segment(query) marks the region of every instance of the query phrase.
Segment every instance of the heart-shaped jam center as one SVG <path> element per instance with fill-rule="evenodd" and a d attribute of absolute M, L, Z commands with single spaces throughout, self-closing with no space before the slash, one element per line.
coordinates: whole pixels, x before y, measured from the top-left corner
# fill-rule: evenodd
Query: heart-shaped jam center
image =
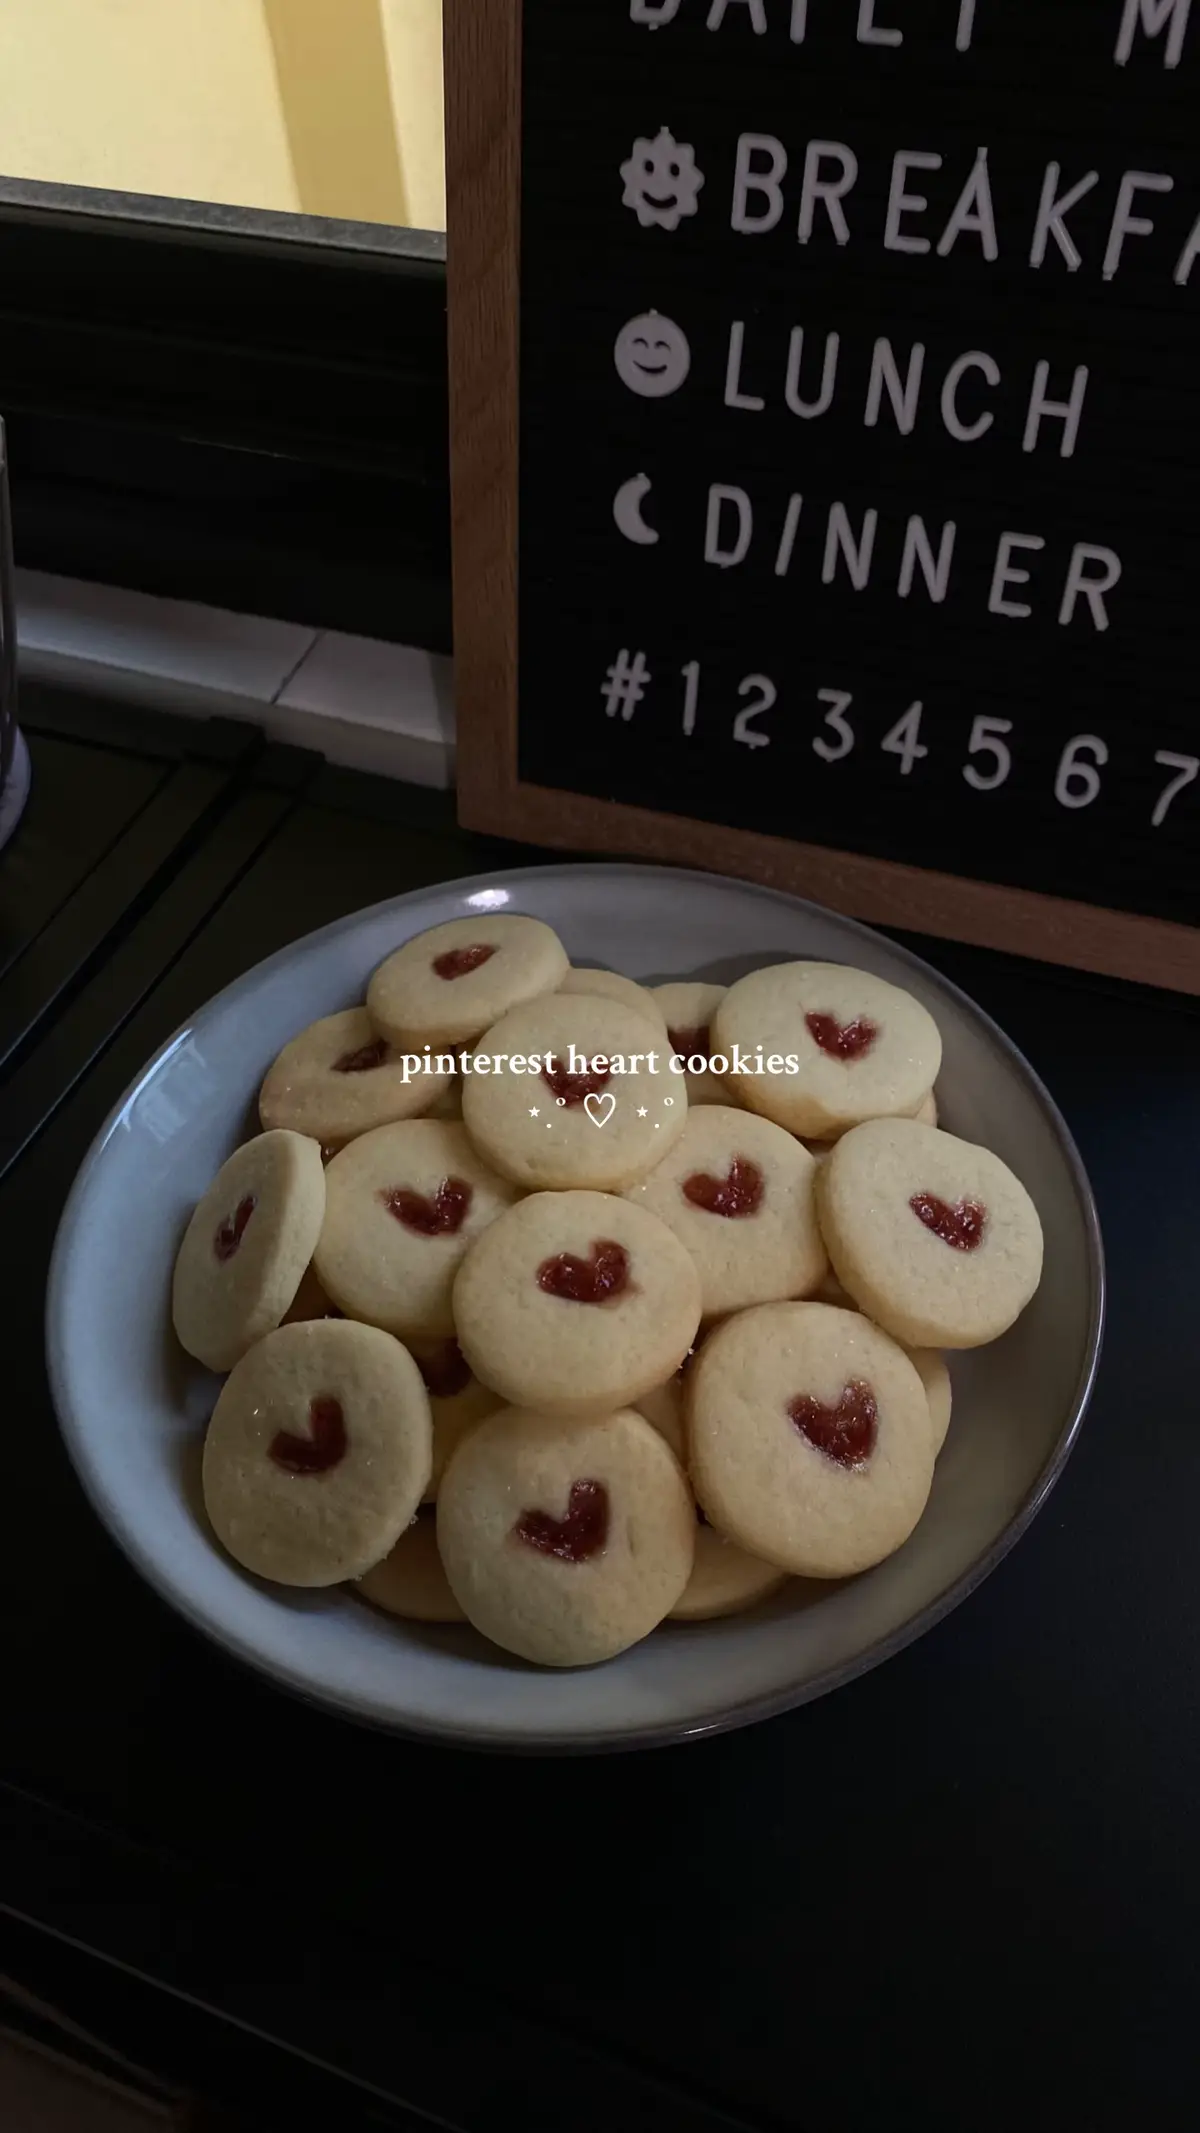
<path fill-rule="evenodd" d="M 584 1562 L 603 1550 L 607 1541 L 609 1522 L 609 1496 L 604 1484 L 592 1479 L 579 1479 L 571 1485 L 566 1518 L 559 1520 L 541 1509 L 528 1509 L 522 1512 L 513 1529 L 518 1538 L 527 1545 L 572 1564 Z"/>
<path fill-rule="evenodd" d="M 864 1381 L 854 1380 L 845 1385 L 836 1405 L 830 1406 L 809 1395 L 799 1395 L 788 1404 L 787 1412 L 795 1427 L 822 1454 L 847 1469 L 864 1465 L 874 1449 L 877 1433 L 877 1408 L 873 1391 Z"/>
<path fill-rule="evenodd" d="M 454 1234 L 461 1230 L 472 1203 L 473 1187 L 456 1176 L 441 1180 L 435 1194 L 430 1196 L 402 1187 L 382 1190 L 378 1196 L 390 1214 L 412 1232 L 427 1237 Z"/>
<path fill-rule="evenodd" d="M 731 1218 L 749 1216 L 756 1212 L 763 1202 L 765 1187 L 763 1173 L 757 1164 L 746 1158 L 735 1155 L 725 1178 L 719 1178 L 707 1173 L 694 1173 L 683 1182 L 682 1191 L 685 1198 L 696 1207 L 715 1215 Z"/>
<path fill-rule="evenodd" d="M 443 980 L 450 981 L 471 973 L 484 965 L 497 952 L 494 945 L 480 943 L 447 951 L 433 960 L 432 967 L 437 976 Z"/>
<path fill-rule="evenodd" d="M 629 1281 L 629 1255 L 621 1244 L 612 1240 L 597 1240 L 592 1245 L 590 1257 L 586 1259 L 564 1252 L 546 1260 L 538 1268 L 537 1283 L 544 1292 L 562 1299 L 585 1304 L 601 1304 L 614 1298 L 625 1290 Z"/>
<path fill-rule="evenodd" d="M 217 1228 L 213 1245 L 215 1256 L 220 1263 L 225 1264 L 234 1257 L 240 1246 L 257 1203 L 254 1195 L 246 1195 L 239 1204 L 232 1218 L 228 1218 Z"/>
<path fill-rule="evenodd" d="M 304 1436 L 280 1430 L 271 1441 L 268 1454 L 277 1465 L 291 1473 L 307 1475 L 324 1474 L 339 1464 L 346 1454 L 349 1442 L 341 1402 L 331 1394 L 312 1398 L 309 1408 L 309 1436 Z"/>
<path fill-rule="evenodd" d="M 600 1095 L 607 1086 L 612 1077 L 610 1069 L 572 1073 L 552 1054 L 542 1066 L 541 1077 L 558 1100 L 567 1107 L 582 1106 L 588 1097 Z"/>
<path fill-rule="evenodd" d="M 867 1017 L 859 1017 L 846 1024 L 840 1023 L 834 1014 L 823 1012 L 810 1012 L 805 1018 L 807 1028 L 817 1046 L 828 1055 L 847 1063 L 862 1058 L 871 1050 L 879 1034 L 878 1026 Z"/>
<path fill-rule="evenodd" d="M 471 1371 L 456 1340 L 450 1338 L 433 1351 L 417 1358 L 420 1371 L 428 1393 L 434 1398 L 449 1399 L 461 1394 L 471 1382 Z"/>
<path fill-rule="evenodd" d="M 384 1064 L 388 1057 L 389 1049 L 386 1039 L 377 1039 L 357 1049 L 346 1052 L 334 1063 L 333 1071 L 342 1074 L 356 1074 L 375 1070 Z"/>
<path fill-rule="evenodd" d="M 698 1055 L 707 1060 L 710 1055 L 710 1032 L 706 1024 L 692 1028 L 669 1029 L 668 1033 L 673 1052 L 687 1059 Z"/>
<path fill-rule="evenodd" d="M 963 1252 L 975 1250 L 982 1241 L 986 1227 L 987 1215 L 985 1207 L 973 1199 L 963 1198 L 952 1205 L 934 1194 L 919 1191 L 912 1196 L 909 1203 L 912 1210 L 924 1226 L 950 1247 Z"/>

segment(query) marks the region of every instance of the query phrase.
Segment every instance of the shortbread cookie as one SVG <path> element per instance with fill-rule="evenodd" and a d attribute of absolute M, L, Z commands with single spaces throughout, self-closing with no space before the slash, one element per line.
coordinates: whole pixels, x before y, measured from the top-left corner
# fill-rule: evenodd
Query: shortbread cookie
<path fill-rule="evenodd" d="M 377 969 L 368 986 L 367 1007 L 376 1032 L 404 1050 L 471 1043 L 510 1009 L 555 990 L 569 971 L 567 954 L 554 931 L 542 921 L 526 916 L 487 913 L 446 922 L 409 940 Z"/>
<path fill-rule="evenodd" d="M 359 1579 L 355 1589 L 366 1602 L 398 1618 L 434 1623 L 463 1622 L 465 1617 L 449 1586 L 437 1545 L 435 1516 L 432 1509 L 424 1509 L 404 1531 L 387 1556 Z"/>
<path fill-rule="evenodd" d="M 451 1085 L 452 1071 L 438 1071 L 434 1055 L 398 1052 L 383 1038 L 376 1035 L 365 1008 L 355 1008 L 323 1018 L 303 1031 L 286 1046 L 266 1075 L 258 1101 L 263 1128 L 285 1127 L 310 1136 L 332 1152 L 367 1130 L 422 1114 Z"/>
<path fill-rule="evenodd" d="M 643 1015 L 652 1024 L 661 1043 L 667 1025 L 652 992 L 621 974 L 607 969 L 573 965 L 558 990 L 563 994 L 605 997 L 616 1001 Z"/>
<path fill-rule="evenodd" d="M 456 1121 L 462 1118 L 462 1086 L 461 1077 L 456 1073 L 448 1085 L 425 1110 L 422 1115 L 430 1118 Z"/>
<path fill-rule="evenodd" d="M 410 1343 L 410 1348 L 419 1367 L 430 1401 L 433 1430 L 432 1474 L 424 1496 L 426 1504 L 435 1501 L 445 1467 L 463 1437 L 480 1421 L 496 1411 L 502 1403 L 499 1397 L 474 1376 L 455 1338 L 451 1337 L 435 1344 Z"/>
<path fill-rule="evenodd" d="M 283 1327 L 268 1335 L 235 1367 L 218 1399 L 203 1447 L 203 1485 L 206 1508 L 217 1538 L 248 1571 L 282 1584 L 317 1588 L 359 1577 L 388 1553 L 417 1510 L 430 1471 L 431 1429 L 428 1399 L 415 1363 L 399 1342 L 373 1328 L 333 1319 Z"/>
<path fill-rule="evenodd" d="M 838 1579 L 865 1569 L 897 1550 L 916 1525 L 928 1498 L 935 1463 L 928 1404 L 920 1376 L 901 1348 L 861 1315 L 814 1303 L 778 1303 L 743 1312 L 713 1333 L 688 1374 L 688 1436 L 691 1479 L 700 1503 L 715 1526 L 752 1554 L 794 1575 Z"/>
<path fill-rule="evenodd" d="M 934 1436 L 935 1456 L 941 1452 L 948 1433 L 952 1411 L 952 1385 L 949 1371 L 943 1356 L 936 1349 L 906 1348 L 906 1352 L 920 1376 L 927 1396 Z"/>
<path fill-rule="evenodd" d="M 810 1295 L 829 1265 L 817 1222 L 814 1196 L 815 1162 L 798 1140 L 766 1119 L 733 1107 L 708 1105 L 690 1112 L 681 1138 L 648 1178 L 626 1190 L 626 1198 L 659 1214 L 685 1246 L 701 1274 L 702 1313 L 707 1320 L 759 1303 Z"/>
<path fill-rule="evenodd" d="M 456 1277 L 453 1302 L 458 1341 L 475 1374 L 510 1403 L 567 1416 L 588 1416 L 629 1405 L 673 1374 L 691 1348 L 700 1319 L 700 1280 L 689 1254 L 661 1218 L 622 1199 L 589 1191 L 535 1194 L 514 1206 L 473 1243 Z"/>
<path fill-rule="evenodd" d="M 707 1061 L 711 1052 L 711 1023 L 717 1007 L 725 995 L 726 987 L 701 981 L 670 981 L 653 989 L 653 998 L 665 1020 L 673 1055 L 684 1061 Z M 689 1104 L 735 1103 L 739 1100 L 728 1083 L 708 1069 L 684 1074 Z"/>
<path fill-rule="evenodd" d="M 671 1611 L 671 1621 L 704 1621 L 743 1612 L 778 1591 L 788 1581 L 786 1573 L 748 1553 L 704 1521 L 697 1525 L 695 1558 L 691 1578 L 682 1596 Z"/>
<path fill-rule="evenodd" d="M 237 1149 L 224 1164 L 191 1217 L 174 1268 L 172 1311 L 176 1333 L 185 1350 L 213 1371 L 226 1372 L 264 1335 L 276 1327 L 292 1304 L 316 1246 L 325 1211 L 326 1185 L 318 1143 L 289 1130 L 265 1132 Z"/>
<path fill-rule="evenodd" d="M 931 1089 L 941 1063 L 941 1037 L 931 1014 L 907 993 L 870 974 L 839 965 L 816 962 L 797 962 L 766 968 L 736 982 L 718 1005 L 713 1020 L 713 1045 L 718 1064 L 724 1055 L 740 1101 L 798 1135 L 832 1140 L 863 1119 L 912 1115 Z"/>
<path fill-rule="evenodd" d="M 504 1176 L 527 1188 L 618 1190 L 650 1172 L 684 1131 L 688 1101 L 681 1081 L 667 1072 L 667 1044 L 644 1016 L 613 1000 L 560 993 L 513 1012 L 491 1027 L 465 1065 L 463 1117 L 474 1143 Z"/>
<path fill-rule="evenodd" d="M 454 1334 L 451 1292 L 454 1276 L 469 1245 L 516 1197 L 513 1188 L 491 1170 L 472 1146 L 461 1124 L 419 1119 L 379 1129 L 354 1140 L 331 1161 L 326 1172 L 327 1206 L 315 1255 L 315 1272 L 329 1296 L 348 1317 L 378 1326 L 405 1340 L 438 1341 Z"/>
<path fill-rule="evenodd" d="M 913 1121 L 877 1121 L 861 1125 L 845 1136 L 818 1172 L 818 1211 L 835 1272 L 864 1312 L 907 1346 L 958 1349 L 979 1346 L 1002 1335 L 1018 1316 L 1039 1286 L 1042 1262 L 1042 1231 L 1036 1209 L 1023 1185 L 993 1152 Z"/>
<path fill-rule="evenodd" d="M 684 1371 L 682 1367 L 666 1382 L 640 1395 L 634 1404 L 637 1410 L 663 1436 L 683 1468 L 687 1462 L 684 1416 Z"/>
<path fill-rule="evenodd" d="M 496 1644 L 538 1664 L 567 1667 L 597 1663 L 640 1641 L 669 1613 L 688 1584 L 694 1557 L 696 1522 L 690 1492 L 669 1447 L 644 1418 L 628 1409 L 574 1422 L 509 1408 L 481 1424 L 458 1449 L 444 1477 L 437 1510 L 438 1545 L 453 1593 L 474 1625 Z"/>

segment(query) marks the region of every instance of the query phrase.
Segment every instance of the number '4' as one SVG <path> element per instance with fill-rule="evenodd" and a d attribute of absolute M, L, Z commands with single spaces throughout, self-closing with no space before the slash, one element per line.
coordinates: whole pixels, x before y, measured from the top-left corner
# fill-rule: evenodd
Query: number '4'
<path fill-rule="evenodd" d="M 918 739 L 923 705 L 917 700 L 884 737 L 881 743 L 881 750 L 899 755 L 902 775 L 908 775 L 916 761 L 926 757 L 930 750 Z"/>

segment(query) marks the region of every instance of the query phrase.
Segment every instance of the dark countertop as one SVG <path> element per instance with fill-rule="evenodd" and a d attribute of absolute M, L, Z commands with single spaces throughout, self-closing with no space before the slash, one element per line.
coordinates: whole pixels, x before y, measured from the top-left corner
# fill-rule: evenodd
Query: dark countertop
<path fill-rule="evenodd" d="M 59 988 L 0 1086 L 0 1229 L 9 1242 L 3 1294 L 14 1448 L 1 1568 L 8 1626 L 0 1765 L 0 1906 L 278 2040 L 439 2123 L 464 2129 L 747 2125 L 854 2133 L 883 2121 L 944 2133 L 992 2133 L 1018 2113 L 1071 2129 L 1183 2124 L 1196 2093 L 1194 1924 L 1200 1889 L 1200 1610 L 1193 1567 L 1200 1484 L 1200 1320 L 1193 1198 L 1200 1188 L 1200 1006 L 1185 1001 L 939 943 L 913 943 L 1001 1021 L 1043 1076 L 1076 1134 L 1099 1200 L 1110 1269 L 1110 1324 L 1094 1403 L 1061 1483 L 1027 1537 L 978 1593 L 910 1650 L 837 1694 L 771 1724 L 684 1748 L 583 1760 L 485 1758 L 377 1736 L 289 1700 L 195 1637 L 139 1582 L 87 1508 L 59 1443 L 46 1388 L 41 1319 L 47 1259 L 65 1192 L 99 1122 L 149 1052 L 216 989 L 289 939 L 383 896 L 530 855 L 458 832 L 446 800 L 247 745 L 224 765 L 205 818 L 147 861 L 146 879 Z M 10 880 L 32 874 L 24 908 L 44 914 L 81 853 L 78 778 L 60 782 L 34 730 L 37 808 L 0 864 L 0 914 Z M 113 816 L 145 807 L 149 773 L 126 769 Z M 107 711 L 92 706 L 93 738 L 54 744 L 101 754 Z M 157 725 L 142 758 L 163 762 Z"/>

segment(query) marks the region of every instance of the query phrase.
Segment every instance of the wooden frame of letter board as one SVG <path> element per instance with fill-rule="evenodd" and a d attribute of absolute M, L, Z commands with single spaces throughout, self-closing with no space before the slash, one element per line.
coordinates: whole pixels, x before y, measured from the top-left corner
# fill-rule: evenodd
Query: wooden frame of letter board
<path fill-rule="evenodd" d="M 518 655 L 519 275 L 521 144 L 521 0 L 446 0 L 445 39 L 452 512 L 458 811 L 463 826 L 551 846 L 626 854 L 737 875 L 806 896 L 863 919 L 1200 995 L 1200 931 L 1189 926 L 552 789 L 521 781 L 518 774 Z"/>

